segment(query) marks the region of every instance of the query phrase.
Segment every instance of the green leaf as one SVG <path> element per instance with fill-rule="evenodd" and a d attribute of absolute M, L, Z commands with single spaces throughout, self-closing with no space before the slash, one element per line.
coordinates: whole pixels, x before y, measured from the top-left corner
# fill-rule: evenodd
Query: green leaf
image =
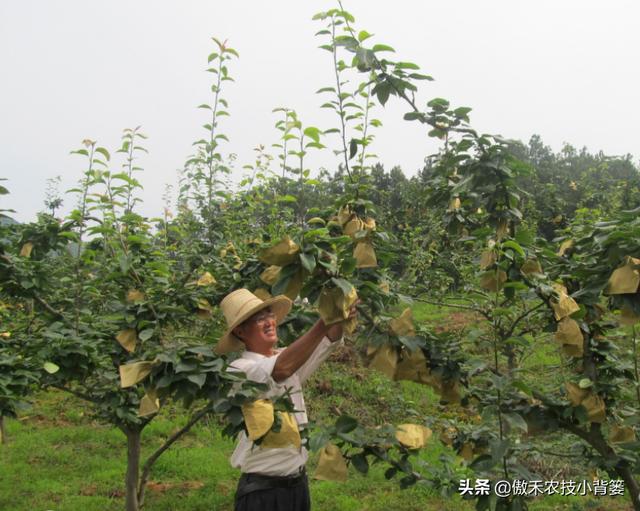
<path fill-rule="evenodd" d="M 383 44 L 377 44 L 373 46 L 372 51 L 375 52 L 381 52 L 386 51 L 391 52 L 395 52 L 395 50 L 391 47 L 387 45 Z"/>
<path fill-rule="evenodd" d="M 304 135 L 314 140 L 314 142 L 319 143 L 320 137 L 320 131 L 318 128 L 314 127 L 308 127 L 303 131 Z"/>
<path fill-rule="evenodd" d="M 585 389 L 593 386 L 593 381 L 592 381 L 588 378 L 584 378 L 579 381 L 578 385 L 581 389 Z"/>
<path fill-rule="evenodd" d="M 493 458 L 496 463 L 500 461 L 504 457 L 507 452 L 511 442 L 507 439 L 501 440 L 497 439 L 493 441 L 490 441 L 490 451 Z"/>
<path fill-rule="evenodd" d="M 131 259 L 129 255 L 122 255 L 119 259 L 119 263 L 121 271 L 123 274 L 127 274 L 129 270 L 131 263 Z"/>
<path fill-rule="evenodd" d="M 410 62 L 399 62 L 394 66 L 398 69 L 408 69 L 417 70 L 421 68 L 416 64 L 411 62 Z"/>
<path fill-rule="evenodd" d="M 367 474 L 369 467 L 368 461 L 365 455 L 361 453 L 351 456 L 351 462 L 355 469 L 363 474 Z"/>
<path fill-rule="evenodd" d="M 512 386 L 517 389 L 531 396 L 533 395 L 533 391 L 532 390 L 526 383 L 521 380 L 515 380 L 512 382 Z"/>
<path fill-rule="evenodd" d="M 360 45 L 357 40 L 350 36 L 344 35 L 342 36 L 335 36 L 335 42 L 336 46 L 343 46 L 348 49 L 352 49 L 356 48 Z"/>
<path fill-rule="evenodd" d="M 357 428 L 358 424 L 357 420 L 351 417 L 346 415 L 341 415 L 337 420 L 335 424 L 336 432 L 345 434 L 350 432 Z"/>
<path fill-rule="evenodd" d="M 391 86 L 386 82 L 381 82 L 376 85 L 372 91 L 372 94 L 376 95 L 377 98 L 381 105 L 384 106 L 388 99 L 391 92 Z"/>
<path fill-rule="evenodd" d="M 106 148 L 101 147 L 97 147 L 96 149 L 95 147 L 95 152 L 97 152 L 103 155 L 108 162 L 110 159 L 110 155 Z"/>
<path fill-rule="evenodd" d="M 309 273 L 313 272 L 316 266 L 316 258 L 311 254 L 302 252 L 299 254 L 302 265 Z"/>
<path fill-rule="evenodd" d="M 53 374 L 57 373 L 60 369 L 60 367 L 54 363 L 50 362 L 45 362 L 43 365 L 44 370 L 48 373 Z"/>
<path fill-rule="evenodd" d="M 412 111 L 404 114 L 404 120 L 410 121 L 413 120 L 419 120 L 423 121 L 425 115 L 421 112 Z"/>
<path fill-rule="evenodd" d="M 347 11 L 343 10 L 339 10 L 335 13 L 337 17 L 343 17 L 346 21 L 351 23 L 355 22 L 355 19 L 352 14 L 351 14 Z"/>
<path fill-rule="evenodd" d="M 444 111 L 448 109 L 450 104 L 446 99 L 440 98 L 434 98 L 427 103 L 427 106 L 437 111 Z"/>
<path fill-rule="evenodd" d="M 187 379 L 195 384 L 199 387 L 201 388 L 204 384 L 206 380 L 206 374 L 192 374 L 187 376 Z"/>
<path fill-rule="evenodd" d="M 535 233 L 531 230 L 522 227 L 518 227 L 515 236 L 515 240 L 521 245 L 525 245 L 525 246 L 533 244 L 535 239 Z"/>
<path fill-rule="evenodd" d="M 454 110 L 453 112 L 456 117 L 461 117 L 466 118 L 469 112 L 473 109 L 469 107 L 460 107 L 455 109 Z"/>
<path fill-rule="evenodd" d="M 358 41 L 361 42 L 362 42 L 371 37 L 372 37 L 372 34 L 369 33 L 365 30 L 363 30 L 358 33 Z"/>
<path fill-rule="evenodd" d="M 512 428 L 513 429 L 519 429 L 524 433 L 528 433 L 528 426 L 526 422 L 519 413 L 511 413 L 509 412 L 504 414 L 504 416 L 507 421 Z"/>
<path fill-rule="evenodd" d="M 351 159 L 357 154 L 358 146 L 358 142 L 355 138 L 350 140 L 349 153 L 349 159 Z"/>
<path fill-rule="evenodd" d="M 278 281 L 273 285 L 272 289 L 272 293 L 275 295 L 283 294 L 286 290 L 293 276 L 298 270 L 299 266 L 296 264 L 289 264 L 283 268 L 280 272 L 280 277 Z"/>
<path fill-rule="evenodd" d="M 376 58 L 374 53 L 371 50 L 361 47 L 356 50 L 356 54 L 354 58 L 353 62 L 356 66 L 359 71 L 364 72 L 370 70 L 374 66 Z"/>
<path fill-rule="evenodd" d="M 331 280 L 334 284 L 342 290 L 344 295 L 348 295 L 351 291 L 353 287 L 351 283 L 350 283 L 346 280 L 342 278 L 333 277 Z"/>
<path fill-rule="evenodd" d="M 468 466 L 475 471 L 487 471 L 491 469 L 496 463 L 496 462 L 492 456 L 488 454 L 482 454 L 477 458 Z"/>
<path fill-rule="evenodd" d="M 316 433 L 311 436 L 309 440 L 309 447 L 311 451 L 316 452 L 322 448 L 330 441 L 330 437 L 327 432 L 319 432 L 321 433 Z"/>
<path fill-rule="evenodd" d="M 417 80 L 422 80 L 433 81 L 433 77 L 429 75 L 425 75 L 420 73 L 411 73 L 410 75 L 409 73 L 409 78 Z"/>
<path fill-rule="evenodd" d="M 510 248 L 517 252 L 517 253 L 523 257 L 526 255 L 522 247 L 516 242 L 512 240 L 508 240 L 508 241 L 502 243 L 502 245 L 503 249 Z"/>
<path fill-rule="evenodd" d="M 138 336 L 142 341 L 146 341 L 152 337 L 154 332 L 154 328 L 149 328 L 151 329 L 146 329 L 140 332 Z"/>

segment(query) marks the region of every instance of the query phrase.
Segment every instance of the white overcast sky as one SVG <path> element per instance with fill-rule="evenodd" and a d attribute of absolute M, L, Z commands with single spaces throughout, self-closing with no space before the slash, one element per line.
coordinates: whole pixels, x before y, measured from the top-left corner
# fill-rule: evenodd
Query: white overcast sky
<path fill-rule="evenodd" d="M 330 54 L 316 48 L 320 43 L 314 34 L 321 26 L 310 19 L 314 13 L 337 5 L 329 0 L 227 1 L 102 0 L 1 0 L 0 5 L 0 173 L 12 194 L 2 199 L 0 208 L 12 207 L 20 221 L 32 220 L 43 205 L 47 177 L 62 176 L 62 190 L 74 186 L 83 168 L 81 157 L 68 155 L 87 137 L 113 151 L 118 147 L 122 129 L 142 124 L 150 154 L 139 161 L 146 171 L 139 177 L 145 188 L 143 214 L 159 215 L 164 184 L 177 184 L 177 171 L 191 152 L 191 143 L 200 137 L 206 113 L 195 106 L 208 100 L 212 75 L 205 72 L 207 55 L 214 49 L 210 36 L 226 39 L 240 52 L 240 59 L 229 66 L 236 82 L 225 87 L 232 117 L 223 119 L 222 130 L 231 138 L 226 150 L 237 155 L 236 173 L 242 174 L 242 165 L 253 162 L 253 147 L 276 142 L 274 106 L 296 108 L 304 124 L 327 128 L 336 124 L 326 110 L 318 109 L 323 99 L 313 93 L 322 86 L 332 85 Z M 437 80 L 423 85 L 418 96 L 421 106 L 434 97 L 446 97 L 454 106 L 472 106 L 471 124 L 479 130 L 526 141 L 536 132 L 556 151 L 565 143 L 611 154 L 632 154 L 636 163 L 640 152 L 638 136 L 640 65 L 640 4 L 634 0 L 487 0 L 415 1 L 346 0 L 344 7 L 356 16 L 356 28 L 375 33 L 375 41 L 393 46 L 398 57 L 417 63 Z M 420 125 L 403 121 L 404 105 L 392 98 L 386 108 L 376 114 L 384 123 L 373 148 L 388 169 L 397 164 L 412 176 L 435 146 Z M 310 161 L 314 167 L 335 168 L 337 161 L 330 148 Z M 71 208 L 76 200 L 67 195 L 64 210 Z"/>

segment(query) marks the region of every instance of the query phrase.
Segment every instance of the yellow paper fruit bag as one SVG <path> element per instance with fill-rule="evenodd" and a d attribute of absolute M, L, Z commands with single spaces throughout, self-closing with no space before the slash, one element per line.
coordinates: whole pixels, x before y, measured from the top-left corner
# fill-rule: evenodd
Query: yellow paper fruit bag
<path fill-rule="evenodd" d="M 396 371 L 398 356 L 396 350 L 391 346 L 385 345 L 377 349 L 370 364 L 370 368 L 376 369 L 386 375 L 388 378 L 393 379 L 395 375 Z"/>
<path fill-rule="evenodd" d="M 580 310 L 580 308 L 573 298 L 569 297 L 566 287 L 556 282 L 553 287 L 560 297 L 556 300 L 552 299 L 551 304 L 554 311 L 554 316 L 558 321 Z"/>
<path fill-rule="evenodd" d="M 624 325 L 633 325 L 640 321 L 640 316 L 636 314 L 633 310 L 626 308 L 621 308 L 620 323 Z"/>
<path fill-rule="evenodd" d="M 347 464 L 339 448 L 332 444 L 327 444 L 320 452 L 317 468 L 313 477 L 318 480 L 343 482 L 347 480 Z"/>
<path fill-rule="evenodd" d="M 217 284 L 215 279 L 211 273 L 207 271 L 197 280 L 196 284 L 199 286 L 208 286 Z"/>
<path fill-rule="evenodd" d="M 375 251 L 373 245 L 368 241 L 363 241 L 356 243 L 353 252 L 353 256 L 356 260 L 356 268 L 361 269 L 370 268 L 374 268 L 378 265 Z"/>
<path fill-rule="evenodd" d="M 599 396 L 593 393 L 591 393 L 582 401 L 581 405 L 587 410 L 588 416 L 588 421 L 596 423 L 601 423 L 605 422 L 606 418 L 606 414 L 605 403 L 603 399 Z"/>
<path fill-rule="evenodd" d="M 138 339 L 136 329 L 131 328 L 120 331 L 116 336 L 116 339 L 123 348 L 129 352 L 133 352 L 136 347 Z"/>
<path fill-rule="evenodd" d="M 538 260 L 534 258 L 528 258 L 523 264 L 520 269 L 520 271 L 523 275 L 528 276 L 535 274 L 543 274 L 542 268 Z"/>
<path fill-rule="evenodd" d="M 425 446 L 426 442 L 432 437 L 432 430 L 422 425 L 410 424 L 402 424 L 397 427 L 395 435 L 397 440 L 404 446 L 410 449 L 419 449 Z"/>
<path fill-rule="evenodd" d="M 32 242 L 26 242 L 21 248 L 19 255 L 22 257 L 30 257 L 33 247 L 34 246 Z"/>
<path fill-rule="evenodd" d="M 160 403 L 155 389 L 150 389 L 143 397 L 140 402 L 138 414 L 141 417 L 145 417 L 154 414 L 158 412 L 160 408 Z"/>
<path fill-rule="evenodd" d="M 318 307 L 321 318 L 326 325 L 331 325 L 343 321 L 348 318 L 350 309 L 357 300 L 358 296 L 355 287 L 351 286 L 350 291 L 345 295 L 342 289 L 338 287 L 332 288 L 324 287 L 320 294 L 318 302 Z"/>
<path fill-rule="evenodd" d="M 426 359 L 421 349 L 419 348 L 411 352 L 405 349 L 401 352 L 402 359 L 397 363 L 396 372 L 394 376 L 395 380 L 405 380 L 414 381 L 420 383 L 424 383 L 425 376 L 428 376 L 430 371 L 426 364 Z"/>
<path fill-rule="evenodd" d="M 411 308 L 407 307 L 403 311 L 400 316 L 389 321 L 389 327 L 393 334 L 397 336 L 411 336 L 415 335 L 415 328 L 413 324 L 413 319 L 412 312 Z"/>
<path fill-rule="evenodd" d="M 609 295 L 626 294 L 635 294 L 640 286 L 640 259 L 626 256 L 624 265 L 616 269 L 611 275 L 604 292 Z"/>
<path fill-rule="evenodd" d="M 260 445 L 260 447 L 265 449 L 272 448 L 283 448 L 292 446 L 299 450 L 301 446 L 301 439 L 297 423 L 293 414 L 285 412 L 278 412 L 281 424 L 279 432 L 269 431 Z"/>
<path fill-rule="evenodd" d="M 281 269 L 281 267 L 276 265 L 271 265 L 264 270 L 259 277 L 262 281 L 270 286 L 272 286 L 278 281 Z"/>
<path fill-rule="evenodd" d="M 635 431 L 632 427 L 615 425 L 615 424 L 610 428 L 609 439 L 610 443 L 625 443 L 634 442 L 636 439 Z"/>
<path fill-rule="evenodd" d="M 146 378 L 150 373 L 156 362 L 142 361 L 119 366 L 119 372 L 121 380 L 121 387 L 124 388 L 130 387 Z"/>
<path fill-rule="evenodd" d="M 274 408 L 272 402 L 267 399 L 259 399 L 250 403 L 246 403 L 241 407 L 249 439 L 256 440 L 264 436 L 271 428 L 274 422 Z"/>
<path fill-rule="evenodd" d="M 494 292 L 499 291 L 507 280 L 507 274 L 502 270 L 491 270 L 482 274 L 480 278 L 480 287 L 488 291 Z"/>
<path fill-rule="evenodd" d="M 561 344 L 565 353 L 570 356 L 579 357 L 583 356 L 583 335 L 577 322 L 569 317 L 564 317 L 559 321 L 555 337 L 556 341 Z"/>
<path fill-rule="evenodd" d="M 145 294 L 142 292 L 136 289 L 130 289 L 127 293 L 126 297 L 126 301 L 132 303 L 134 303 L 145 300 Z"/>
<path fill-rule="evenodd" d="M 259 257 L 260 261 L 269 265 L 286 266 L 294 261 L 300 251 L 300 247 L 287 236 L 285 236 L 280 242 L 273 246 L 262 251 Z"/>
<path fill-rule="evenodd" d="M 489 249 L 484 251 L 481 256 L 480 263 L 480 270 L 486 270 L 495 264 L 497 260 L 497 256 L 494 250 Z"/>
<path fill-rule="evenodd" d="M 589 390 L 580 388 L 577 384 L 570 382 L 565 382 L 565 388 L 567 392 L 569 400 L 573 406 L 579 406 L 582 401 L 589 393 Z"/>
<path fill-rule="evenodd" d="M 305 271 L 303 268 L 299 268 L 293 276 L 291 277 L 283 294 L 288 297 L 292 301 L 296 299 L 300 292 L 302 288 L 304 283 Z"/>

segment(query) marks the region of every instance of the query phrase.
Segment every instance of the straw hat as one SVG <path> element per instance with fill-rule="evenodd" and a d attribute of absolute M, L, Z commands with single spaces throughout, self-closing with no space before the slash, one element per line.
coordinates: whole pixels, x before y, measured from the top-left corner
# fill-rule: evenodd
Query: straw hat
<path fill-rule="evenodd" d="M 270 307 L 272 311 L 276 316 L 276 323 L 280 324 L 284 319 L 291 309 L 292 303 L 290 299 L 283 295 L 279 295 L 263 301 L 247 289 L 238 289 L 225 297 L 219 305 L 225 317 L 228 327 L 225 333 L 215 347 L 216 354 L 223 354 L 231 352 L 244 350 L 245 346 L 243 342 L 231 332 L 234 329 L 257 312 L 265 308 Z"/>

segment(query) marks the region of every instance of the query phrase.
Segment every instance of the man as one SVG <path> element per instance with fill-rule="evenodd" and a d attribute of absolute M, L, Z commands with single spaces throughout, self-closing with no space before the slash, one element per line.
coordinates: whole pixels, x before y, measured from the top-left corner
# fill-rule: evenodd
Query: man
<path fill-rule="evenodd" d="M 245 289 L 239 289 L 226 296 L 220 305 L 229 327 L 216 347 L 218 354 L 244 350 L 240 357 L 231 364 L 232 368 L 245 373 L 248 379 L 268 385 L 268 390 L 261 398 L 272 399 L 289 393 L 295 409 L 294 417 L 299 429 L 303 429 L 308 422 L 301 385 L 342 341 L 342 323 L 326 326 L 321 318 L 304 334 L 285 349 L 277 349 L 277 325 L 281 323 L 291 309 L 292 302 L 282 294 L 264 301 Z M 302 445 L 299 449 L 294 446 L 266 448 L 254 444 L 243 431 L 239 436 L 238 444 L 231 458 L 231 464 L 242 471 L 236 494 L 235 511 L 305 511 L 310 509 L 309 487 L 304 467 L 308 456 L 306 448 Z M 350 311 L 350 319 L 356 316 L 355 304 Z"/>

